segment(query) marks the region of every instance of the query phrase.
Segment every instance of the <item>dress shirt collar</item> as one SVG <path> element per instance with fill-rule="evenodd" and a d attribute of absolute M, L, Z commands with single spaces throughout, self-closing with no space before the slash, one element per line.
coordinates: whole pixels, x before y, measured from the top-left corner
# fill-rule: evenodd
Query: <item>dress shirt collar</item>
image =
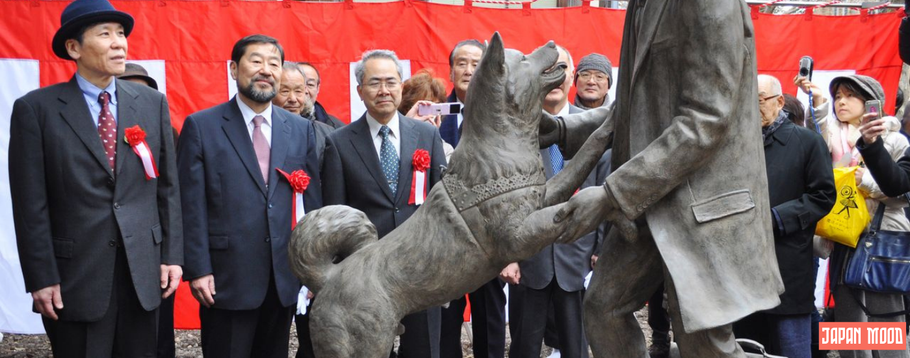
<path fill-rule="evenodd" d="M 553 116 L 562 117 L 564 117 L 570 114 L 569 112 L 570 106 L 568 103 L 565 103 L 560 111 Z"/>
<path fill-rule="evenodd" d="M 254 110 L 244 103 L 239 97 L 240 96 L 235 96 L 235 98 L 245 123 L 252 128 L 253 124 L 252 123 L 253 119 L 256 115 L 260 115 L 264 117 L 264 125 L 271 127 L 272 104 L 269 102 L 265 110 L 261 113 L 255 113 Z"/>
<path fill-rule="evenodd" d="M 75 75 L 77 83 L 84 95 L 87 101 L 91 104 L 97 104 L 100 95 L 103 91 L 107 91 L 110 95 L 110 104 L 116 106 L 118 102 L 116 92 L 116 79 L 113 79 L 107 87 L 103 89 L 96 86 L 77 73 Z"/>
<path fill-rule="evenodd" d="M 379 132 L 382 125 L 368 113 L 366 113 L 366 120 L 370 130 L 371 135 L 374 139 L 379 136 Z M 400 138 L 399 125 L 399 115 L 397 114 L 386 124 L 390 129 L 390 137 Z"/>

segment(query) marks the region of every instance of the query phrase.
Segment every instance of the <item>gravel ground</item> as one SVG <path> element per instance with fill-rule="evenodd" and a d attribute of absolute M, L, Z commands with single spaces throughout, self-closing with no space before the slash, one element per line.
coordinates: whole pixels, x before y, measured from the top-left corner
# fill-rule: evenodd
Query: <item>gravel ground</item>
<path fill-rule="evenodd" d="M 52 353 L 46 335 L 21 335 L 5 334 L 0 345 L 0 358 L 27 358 L 50 357 Z M 199 345 L 199 331 L 193 330 L 176 330 L 175 339 L 178 358 L 187 358 L 202 357 L 201 349 Z M 641 325 L 647 339 L 650 344 L 650 328 L 647 324 L 647 310 L 643 309 L 636 313 L 636 317 Z M 473 358 L 470 339 L 463 329 L 462 341 L 463 345 L 463 353 L 465 358 Z M 296 329 L 292 323 L 291 330 L 290 352 L 289 357 L 295 357 L 297 346 L 297 338 Z M 551 348 L 545 346 L 540 357 L 547 357 L 551 352 Z M 828 357 L 837 358 L 840 356 L 835 352 L 831 352 Z M 507 329 L 507 345 L 510 340 Z"/>

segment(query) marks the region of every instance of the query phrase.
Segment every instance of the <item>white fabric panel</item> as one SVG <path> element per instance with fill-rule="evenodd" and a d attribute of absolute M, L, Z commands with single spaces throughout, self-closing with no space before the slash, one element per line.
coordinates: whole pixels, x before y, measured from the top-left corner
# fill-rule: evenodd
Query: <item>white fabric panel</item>
<path fill-rule="evenodd" d="M 815 289 L 814 293 L 815 301 L 815 306 L 818 308 L 824 308 L 825 293 L 825 289 L 828 270 L 828 259 L 820 259 L 815 284 Z"/>
<path fill-rule="evenodd" d="M 157 83 L 159 92 L 166 94 L 166 79 L 165 60 L 132 60 L 127 62 L 138 64 L 146 69 L 150 77 L 152 77 Z"/>
<path fill-rule="evenodd" d="M 828 102 L 832 102 L 828 87 L 831 81 L 838 76 L 851 75 L 856 73 L 855 70 L 831 70 L 825 71 L 817 70 L 813 72 L 812 81 L 820 87 L 823 92 L 824 97 L 828 98 Z M 807 110 L 809 107 L 809 97 L 800 90 L 797 90 L 797 97 Z M 807 115 L 806 122 L 808 128 L 815 130 L 815 126 L 811 124 L 811 120 Z M 783 83 L 792 83 L 794 78 L 783 79 L 785 78 L 778 78 Z M 833 108 L 829 111 L 829 115 L 834 116 Z"/>
<path fill-rule="evenodd" d="M 366 108 L 361 99 L 357 91 L 357 78 L 355 73 L 355 69 L 358 62 L 351 62 L 349 68 L 350 84 L 349 82 L 350 94 L 350 121 L 353 122 L 357 120 L 366 112 Z M 410 60 L 400 59 L 403 75 L 402 82 L 410 78 L 412 72 Z"/>
<path fill-rule="evenodd" d="M 230 66 L 231 62 L 229 59 L 226 63 L 226 75 L 228 87 L 228 99 L 232 98 L 236 95 L 237 91 L 236 81 L 232 78 L 231 73 Z"/>
<path fill-rule="evenodd" d="M 12 211 L 9 181 L 8 157 L 10 120 L 14 100 L 39 87 L 39 62 L 35 60 L 11 59 L 0 59 L 0 78 L 5 78 L 4 85 L 0 87 L 0 288 L 0 332 L 27 334 L 45 333 L 39 315 L 32 312 L 32 299 L 30 294 L 26 293 L 17 250 Z"/>

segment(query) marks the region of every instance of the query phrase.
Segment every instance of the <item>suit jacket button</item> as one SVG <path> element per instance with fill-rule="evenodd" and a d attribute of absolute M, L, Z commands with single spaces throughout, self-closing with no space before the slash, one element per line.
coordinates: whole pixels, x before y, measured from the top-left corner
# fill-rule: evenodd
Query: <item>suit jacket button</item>
<path fill-rule="evenodd" d="M 108 178 L 107 182 L 107 186 L 111 187 L 113 188 L 115 183 L 113 178 Z"/>
<path fill-rule="evenodd" d="M 399 213 L 400 211 L 398 207 L 395 207 L 394 209 L 395 213 Z"/>
<path fill-rule="evenodd" d="M 115 210 L 116 209 L 120 209 L 120 204 L 115 202 L 113 206 Z"/>
<path fill-rule="evenodd" d="M 110 242 L 108 243 L 110 247 L 114 247 L 116 246 L 116 242 L 114 240 L 110 240 L 112 241 L 108 241 Z"/>
<path fill-rule="evenodd" d="M 268 205 L 268 207 L 270 210 L 273 206 L 273 203 L 270 202 Z"/>
<path fill-rule="evenodd" d="M 267 243 L 269 243 L 271 241 L 270 237 L 267 237 L 263 240 Z"/>

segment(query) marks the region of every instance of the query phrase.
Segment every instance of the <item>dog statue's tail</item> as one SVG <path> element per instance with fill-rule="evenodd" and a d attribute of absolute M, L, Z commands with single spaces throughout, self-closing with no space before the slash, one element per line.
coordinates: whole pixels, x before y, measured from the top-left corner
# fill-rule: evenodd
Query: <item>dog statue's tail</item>
<path fill-rule="evenodd" d="M 291 268 L 294 273 L 308 289 L 317 293 L 323 288 L 325 283 L 332 275 L 333 265 L 369 244 L 378 241 L 378 236 L 375 227 L 363 212 L 347 206 L 333 205 L 307 213 L 304 218 L 297 225 L 291 236 L 288 252 Z"/>

